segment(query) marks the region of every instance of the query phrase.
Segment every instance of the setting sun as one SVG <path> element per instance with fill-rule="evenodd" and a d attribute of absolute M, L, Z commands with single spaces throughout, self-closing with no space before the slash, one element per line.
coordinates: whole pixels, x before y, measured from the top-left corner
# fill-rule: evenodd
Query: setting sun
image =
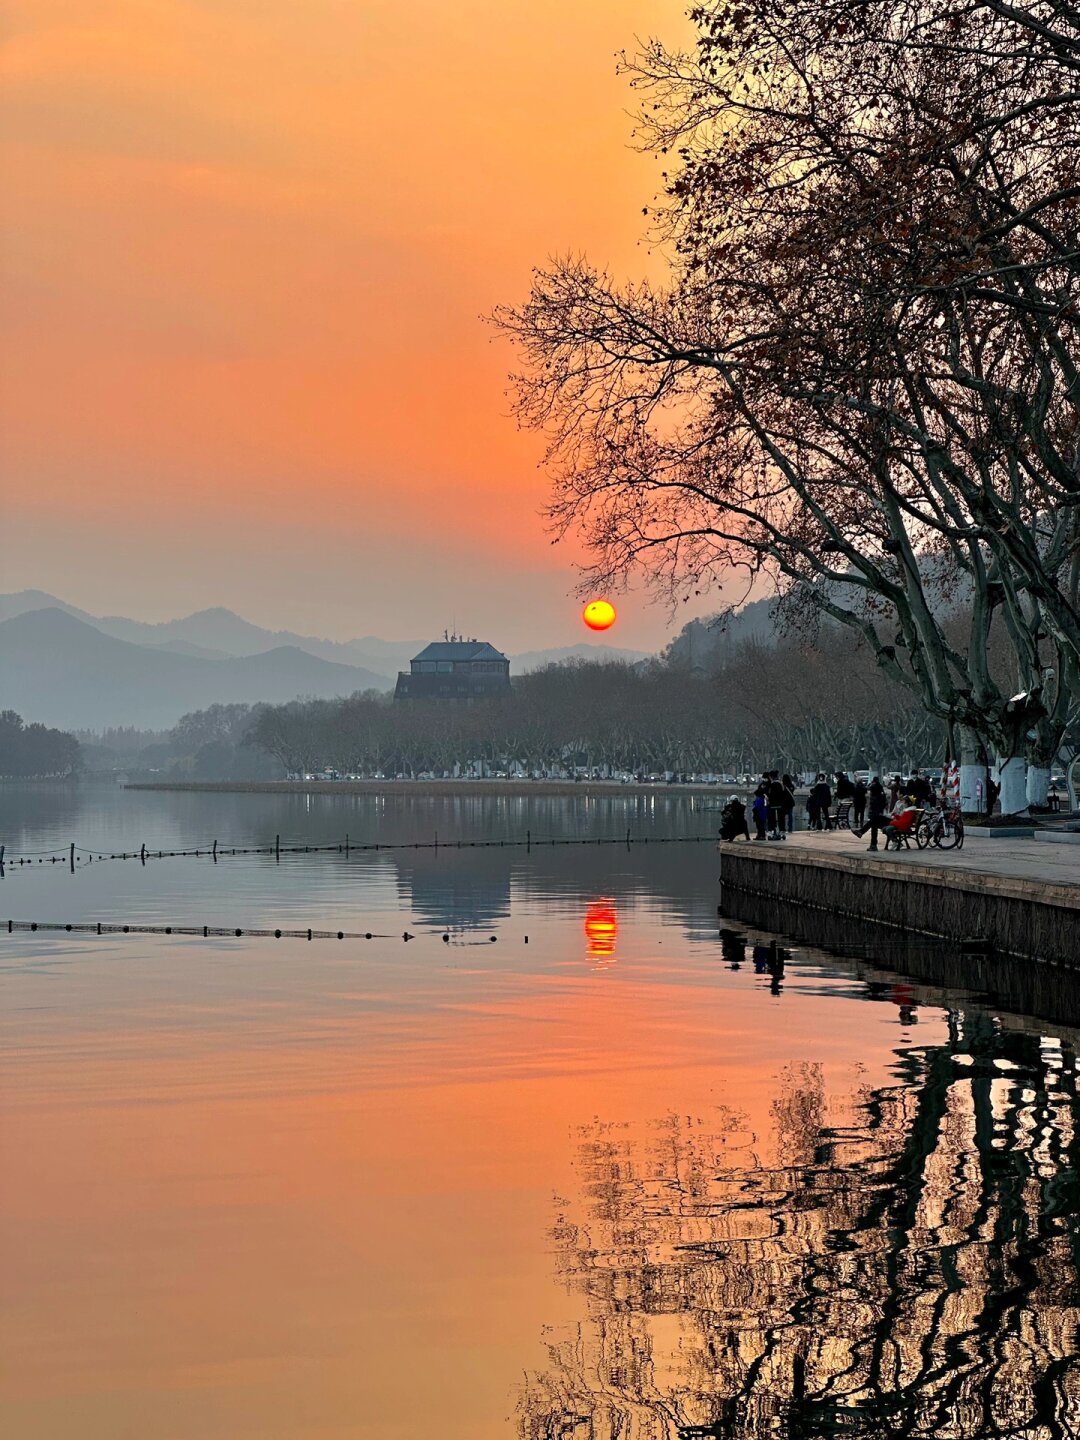
<path fill-rule="evenodd" d="M 607 600 L 593 600 L 584 607 L 583 618 L 586 625 L 593 630 L 605 630 L 611 627 L 616 619 L 616 610 Z"/>

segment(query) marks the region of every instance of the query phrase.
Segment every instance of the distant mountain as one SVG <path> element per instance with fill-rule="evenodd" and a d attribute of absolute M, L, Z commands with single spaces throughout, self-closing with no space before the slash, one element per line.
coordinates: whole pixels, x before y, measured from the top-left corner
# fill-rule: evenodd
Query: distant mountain
<path fill-rule="evenodd" d="M 510 657 L 512 673 L 527 673 L 550 664 L 563 663 L 569 660 L 585 660 L 611 663 L 618 662 L 633 663 L 649 658 L 648 653 L 600 644 L 581 643 L 573 646 L 523 652 Z"/>
<path fill-rule="evenodd" d="M 91 625 L 103 633 L 127 642 L 205 658 L 246 657 L 290 645 L 330 662 L 366 668 L 383 677 L 389 686 L 399 669 L 407 669 L 409 660 L 427 641 L 386 641 L 374 636 L 339 642 L 283 630 L 273 631 L 249 622 L 225 607 L 212 607 L 178 619 L 155 623 L 134 620 L 121 616 L 96 617 L 45 592 L 31 590 L 0 596 L 0 622 L 37 609 L 56 608 Z"/>
<path fill-rule="evenodd" d="M 0 623 L 28 612 L 48 608 L 56 608 L 96 626 L 98 622 L 93 616 L 47 593 L 36 590 L 25 590 L 18 592 L 0 596 Z"/>
<path fill-rule="evenodd" d="M 244 657 L 206 658 L 119 639 L 57 606 L 23 611 L 0 623 L 0 709 L 12 709 L 54 727 L 99 729 L 110 725 L 158 729 L 172 726 L 181 714 L 220 702 L 281 702 L 301 696 L 334 697 L 369 688 L 388 689 L 388 679 L 366 668 L 331 663 L 294 646 L 280 646 Z"/>
<path fill-rule="evenodd" d="M 115 638 L 177 654 L 206 659 L 253 656 L 284 647 L 294 647 L 329 662 L 366 669 L 383 678 L 383 688 L 390 688 L 398 670 L 408 670 L 410 661 L 435 635 L 422 639 L 390 641 L 371 635 L 340 642 L 284 631 L 272 631 L 259 626 L 222 607 L 209 608 L 179 619 L 156 623 L 138 621 L 118 616 L 95 617 L 44 592 L 30 590 L 0 597 L 0 621 L 43 608 L 56 608 Z M 599 643 L 576 645 L 509 655 L 512 674 L 525 673 L 547 664 L 577 658 L 633 662 L 647 657 L 645 652 L 622 649 Z M 498 646 L 498 635 L 484 636 Z"/>
<path fill-rule="evenodd" d="M 224 659 L 229 658 L 227 652 L 219 649 L 197 645 L 187 641 L 178 639 L 173 639 L 162 642 L 154 642 L 151 647 L 168 653 L 179 654 L 207 659 Z"/>
<path fill-rule="evenodd" d="M 747 603 L 739 609 L 688 622 L 666 648 L 665 657 L 672 663 L 712 673 L 728 663 L 739 648 L 748 642 L 774 643 L 778 634 L 774 613 L 774 600 L 762 599 Z"/>

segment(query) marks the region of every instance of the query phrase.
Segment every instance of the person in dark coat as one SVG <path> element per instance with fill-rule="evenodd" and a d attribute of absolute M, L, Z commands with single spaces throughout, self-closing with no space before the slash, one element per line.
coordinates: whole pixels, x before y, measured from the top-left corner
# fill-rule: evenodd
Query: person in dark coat
<path fill-rule="evenodd" d="M 734 841 L 739 835 L 743 835 L 749 842 L 750 836 L 746 818 L 746 807 L 737 796 L 732 795 L 721 813 L 721 819 L 720 840 L 725 841 Z"/>
<path fill-rule="evenodd" d="M 852 802 L 852 829 L 859 831 L 863 825 L 865 815 L 867 796 L 867 785 L 860 779 L 853 785 Z"/>
<path fill-rule="evenodd" d="M 769 815 L 769 838 L 778 839 L 786 838 L 782 827 L 786 796 L 779 772 L 774 770 L 769 773 L 769 783 L 767 796 Z"/>
<path fill-rule="evenodd" d="M 795 781 L 790 775 L 785 773 L 782 777 L 782 784 L 784 788 L 785 796 L 782 819 L 784 832 L 790 836 L 794 828 L 793 820 L 795 805 Z"/>
<path fill-rule="evenodd" d="M 878 836 L 884 829 L 887 822 L 889 805 L 888 795 L 879 778 L 874 776 L 867 793 L 868 821 L 857 832 L 861 837 L 870 829 L 871 835 L 870 851 L 878 851 Z"/>
<path fill-rule="evenodd" d="M 834 792 L 837 802 L 850 802 L 853 796 L 854 788 L 853 783 L 844 772 L 837 772 L 835 776 L 835 783 Z"/>
<path fill-rule="evenodd" d="M 918 807 L 925 807 L 931 798 L 933 791 L 929 780 L 925 777 L 920 769 L 915 769 L 906 785 L 906 793 L 912 797 Z"/>
<path fill-rule="evenodd" d="M 832 793 L 824 773 L 819 773 L 811 794 L 815 809 L 815 828 L 819 830 L 824 829 L 828 830 L 832 828 L 830 813 L 832 801 Z"/>
<path fill-rule="evenodd" d="M 767 788 L 766 782 L 763 780 L 757 787 L 752 805 L 752 812 L 756 827 L 756 839 L 761 840 L 766 840 L 766 825 L 768 813 Z"/>

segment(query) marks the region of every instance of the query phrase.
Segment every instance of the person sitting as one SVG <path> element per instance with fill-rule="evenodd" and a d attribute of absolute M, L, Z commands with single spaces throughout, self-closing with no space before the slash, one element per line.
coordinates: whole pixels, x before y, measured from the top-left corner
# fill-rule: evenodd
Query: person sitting
<path fill-rule="evenodd" d="M 886 849 L 894 841 L 897 849 L 908 846 L 909 839 L 914 833 L 916 822 L 921 813 L 920 808 L 901 798 L 897 803 L 885 828 Z"/>
<path fill-rule="evenodd" d="M 733 841 L 741 834 L 749 841 L 750 836 L 746 818 L 746 807 L 737 796 L 731 795 L 721 814 L 720 840 L 725 841 Z"/>

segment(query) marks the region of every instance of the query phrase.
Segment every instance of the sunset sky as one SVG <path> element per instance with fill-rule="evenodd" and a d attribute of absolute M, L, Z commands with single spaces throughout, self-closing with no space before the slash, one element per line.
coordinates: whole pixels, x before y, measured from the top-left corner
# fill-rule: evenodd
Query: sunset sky
<path fill-rule="evenodd" d="M 40 587 L 91 610 L 158 619 L 221 603 L 259 622 L 331 635 L 426 636 L 451 623 L 512 649 L 584 640 L 568 547 L 552 547 L 538 514 L 547 490 L 537 437 L 517 433 L 503 392 L 513 353 L 479 319 L 498 303 L 524 298 L 532 265 L 572 249 L 631 277 L 657 267 L 639 239 L 660 167 L 631 149 L 630 90 L 615 73 L 615 52 L 650 33 L 683 36 L 682 0 L 551 0 L 536 6 L 485 0 L 4 0 L 0 130 L 3 186 L 3 590 Z M 669 616 L 630 598 L 607 641 L 643 649 L 663 644 Z"/>

